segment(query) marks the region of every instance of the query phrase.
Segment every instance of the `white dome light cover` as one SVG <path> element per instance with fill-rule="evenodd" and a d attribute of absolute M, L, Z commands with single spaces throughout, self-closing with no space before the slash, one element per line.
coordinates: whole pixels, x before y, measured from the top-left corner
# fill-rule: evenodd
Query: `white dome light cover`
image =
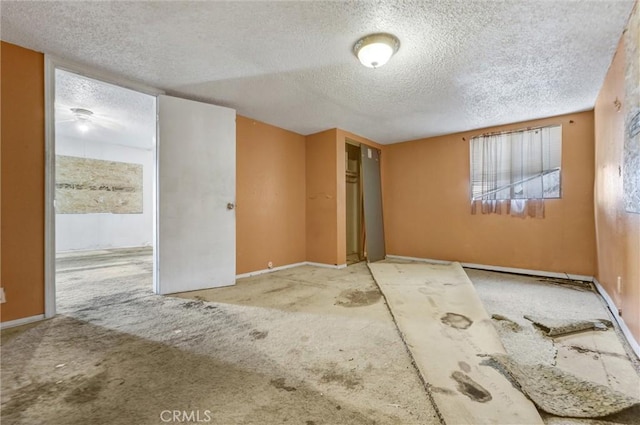
<path fill-rule="evenodd" d="M 400 44 L 398 38 L 391 34 L 385 33 L 379 33 L 366 36 L 357 41 L 353 48 L 354 53 L 363 65 L 370 68 L 377 68 L 387 63 L 388 61 L 399 48 Z"/>
<path fill-rule="evenodd" d="M 75 119 L 79 121 L 90 121 L 93 114 L 93 112 L 87 109 L 81 108 L 70 108 L 70 109 L 74 115 Z"/>
<path fill-rule="evenodd" d="M 92 121 L 91 119 L 93 112 L 87 109 L 81 108 L 70 108 L 70 109 L 74 116 L 76 122 L 76 126 L 78 130 L 82 133 L 86 133 L 90 129 Z"/>

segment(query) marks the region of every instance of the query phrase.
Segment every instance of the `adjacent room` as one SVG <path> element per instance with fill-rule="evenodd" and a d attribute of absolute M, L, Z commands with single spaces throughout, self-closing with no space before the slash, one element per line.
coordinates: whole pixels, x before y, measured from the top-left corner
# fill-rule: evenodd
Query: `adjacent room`
<path fill-rule="evenodd" d="M 171 423 L 256 424 L 640 424 L 640 12 L 637 0 L 522 1 L 178 2 L 3 2 L 0 11 L 1 100 L 0 195 L 0 419 L 6 424 L 148 424 Z"/>
<path fill-rule="evenodd" d="M 62 70 L 55 69 L 55 223 L 56 303 L 59 311 L 64 311 L 66 301 L 76 296 L 84 297 L 87 303 L 96 292 L 91 286 L 98 285 L 113 289 L 119 285 L 119 273 L 130 268 L 150 273 L 153 259 L 156 114 L 155 97 Z M 96 283 L 97 274 L 103 279 Z"/>

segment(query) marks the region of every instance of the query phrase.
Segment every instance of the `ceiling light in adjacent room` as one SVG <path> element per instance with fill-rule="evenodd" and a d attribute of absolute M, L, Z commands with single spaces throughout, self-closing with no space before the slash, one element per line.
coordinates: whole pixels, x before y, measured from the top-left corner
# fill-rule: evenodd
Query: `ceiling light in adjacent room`
<path fill-rule="evenodd" d="M 364 66 L 372 68 L 377 68 L 385 64 L 398 49 L 400 45 L 398 38 L 390 34 L 384 33 L 372 34 L 362 38 L 356 42 L 353 48 L 355 54 Z"/>
<path fill-rule="evenodd" d="M 81 108 L 70 108 L 71 112 L 72 112 L 77 123 L 77 129 L 84 133 L 89 130 L 92 116 L 93 112 L 87 109 Z"/>

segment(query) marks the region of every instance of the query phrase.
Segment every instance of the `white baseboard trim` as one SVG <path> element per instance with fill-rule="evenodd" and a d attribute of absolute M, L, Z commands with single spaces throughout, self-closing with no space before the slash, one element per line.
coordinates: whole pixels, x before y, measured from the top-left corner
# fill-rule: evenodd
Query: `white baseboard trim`
<path fill-rule="evenodd" d="M 314 266 L 318 267 L 336 269 L 343 269 L 347 267 L 347 264 L 334 265 L 330 264 L 321 263 L 313 262 L 305 262 L 306 265 Z"/>
<path fill-rule="evenodd" d="M 335 265 L 327 264 L 323 263 L 309 262 L 305 261 L 271 268 L 272 269 L 264 269 L 236 275 L 236 279 L 240 279 L 260 275 L 270 273 L 281 270 L 283 270 L 306 265 L 320 267 L 324 268 L 339 269 L 343 269 L 347 267 L 347 264 Z"/>
<path fill-rule="evenodd" d="M 250 277 L 264 274 L 296 267 L 302 266 L 308 264 L 305 262 L 296 263 L 270 268 L 250 272 L 236 275 L 237 280 L 238 279 Z"/>
<path fill-rule="evenodd" d="M 0 328 L 2 330 L 23 325 L 43 320 L 45 319 L 45 314 L 39 314 L 41 315 L 32 316 L 4 322 L 0 323 Z"/>
<path fill-rule="evenodd" d="M 487 265 L 460 262 L 460 264 L 464 267 L 468 268 L 517 274 L 565 279 L 591 282 L 594 278 L 591 276 L 581 275 L 557 272 L 543 271 L 508 267 Z M 393 259 L 400 259 L 404 260 L 425 262 L 437 264 L 447 264 L 452 263 L 449 261 L 412 257 L 392 255 L 387 255 L 386 258 Z"/>
<path fill-rule="evenodd" d="M 618 313 L 618 308 L 615 304 L 612 299 L 604 288 L 599 282 L 596 278 L 593 278 L 593 282 L 598 292 L 604 300 L 608 307 L 613 317 L 618 324 L 625 338 L 638 358 L 640 359 L 640 344 L 635 339 L 630 330 L 627 326 L 623 319 Z"/>
<path fill-rule="evenodd" d="M 591 276 L 581 275 L 558 272 L 543 271 L 508 267 L 485 265 L 470 263 L 461 263 L 462 267 L 477 269 L 510 273 L 517 274 L 564 279 L 591 282 L 594 278 Z"/>
<path fill-rule="evenodd" d="M 396 259 L 410 261 L 423 262 L 437 264 L 449 264 L 452 262 L 450 261 L 440 260 L 415 257 L 404 256 L 396 255 L 386 255 L 385 258 L 390 259 Z"/>

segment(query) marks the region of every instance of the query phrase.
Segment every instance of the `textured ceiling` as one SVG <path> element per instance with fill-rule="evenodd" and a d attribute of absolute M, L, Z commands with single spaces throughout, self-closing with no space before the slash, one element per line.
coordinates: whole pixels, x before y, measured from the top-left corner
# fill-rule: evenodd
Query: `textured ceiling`
<path fill-rule="evenodd" d="M 387 1 L 217 2 L 1 2 L 1 38 L 6 41 L 69 59 L 136 80 L 174 94 L 234 108 L 241 114 L 304 134 L 338 127 L 384 143 L 394 142 L 589 109 L 593 106 L 634 0 L 556 1 Z M 391 32 L 400 39 L 401 48 L 385 67 L 373 70 L 360 65 L 350 50 L 359 37 L 374 32 Z"/>
<path fill-rule="evenodd" d="M 156 120 L 155 97 L 81 76 L 76 74 L 56 69 L 55 94 L 55 107 L 56 137 L 64 137 L 81 138 L 95 142 L 115 144 L 145 149 L 150 149 L 154 146 L 156 131 Z M 82 132 L 74 115 L 70 108 L 81 108 L 90 110 L 93 114 L 90 119 L 87 130 Z"/>

